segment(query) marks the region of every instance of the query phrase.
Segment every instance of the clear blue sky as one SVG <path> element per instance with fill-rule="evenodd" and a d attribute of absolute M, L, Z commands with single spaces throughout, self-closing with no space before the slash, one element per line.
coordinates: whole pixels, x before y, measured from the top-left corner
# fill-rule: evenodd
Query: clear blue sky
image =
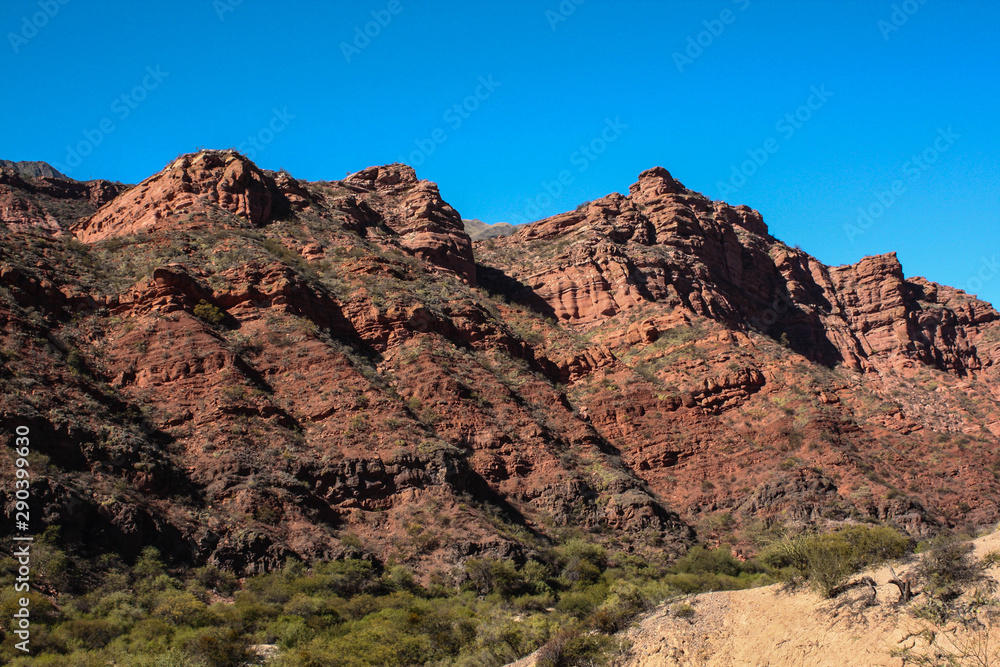
<path fill-rule="evenodd" d="M 204 147 L 243 147 L 263 168 L 285 168 L 300 179 L 335 179 L 365 167 L 404 159 L 417 165 L 418 175 L 439 182 L 443 195 L 465 216 L 493 222 L 543 217 L 628 186 L 643 169 L 662 164 L 684 184 L 713 198 L 750 205 L 763 213 L 774 235 L 830 264 L 851 263 L 868 254 L 898 251 L 906 273 L 965 288 L 1000 304 L 1000 230 L 1000 39 L 1000 2 L 964 0 L 774 0 L 648 1 L 574 0 L 471 2 L 423 0 L 264 3 L 260 0 L 175 0 L 167 2 L 4 0 L 0 5 L 0 63 L 6 94 L 0 109 L 0 158 L 77 164 L 69 175 L 138 182 L 181 153 Z M 67 148 L 81 146 L 89 155 L 74 158 Z M 873 216 L 858 224 L 859 207 Z M 354 39 L 367 28 L 375 37 Z"/>

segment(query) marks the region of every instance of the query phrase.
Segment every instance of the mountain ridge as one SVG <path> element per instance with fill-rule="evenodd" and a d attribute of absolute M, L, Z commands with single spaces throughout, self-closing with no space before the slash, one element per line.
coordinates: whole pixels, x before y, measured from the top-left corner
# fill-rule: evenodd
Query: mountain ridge
<path fill-rule="evenodd" d="M 0 169 L 10 169 L 16 171 L 23 177 L 32 178 L 44 177 L 49 178 L 56 178 L 70 180 L 69 178 L 47 163 L 40 161 L 13 161 L 0 159 Z"/>
<path fill-rule="evenodd" d="M 43 437 L 46 523 L 64 525 L 63 540 L 81 550 L 118 549 L 133 555 L 150 543 L 181 562 L 212 563 L 245 574 L 274 568 L 291 556 L 308 562 L 363 554 L 381 563 L 404 561 L 425 575 L 481 555 L 523 561 L 545 545 L 579 532 L 629 553 L 670 557 L 698 540 L 726 539 L 747 550 L 756 521 L 825 526 L 854 521 L 886 521 L 915 536 L 998 520 L 1000 317 L 991 306 L 945 286 L 905 276 L 894 254 L 831 268 L 773 238 L 757 210 L 712 201 L 685 188 L 661 167 L 643 171 L 627 195 L 616 193 L 496 237 L 473 242 L 459 213 L 407 165 L 370 166 L 339 181 L 303 182 L 284 172 L 264 171 L 235 151 L 202 151 L 181 156 L 134 187 L 100 181 L 33 184 L 8 174 L 0 183 L 4 244 L 0 251 L 4 357 L 1 413 L 6 421 L 27 423 Z M 86 522 L 99 527 L 87 539 L 74 528 Z"/>

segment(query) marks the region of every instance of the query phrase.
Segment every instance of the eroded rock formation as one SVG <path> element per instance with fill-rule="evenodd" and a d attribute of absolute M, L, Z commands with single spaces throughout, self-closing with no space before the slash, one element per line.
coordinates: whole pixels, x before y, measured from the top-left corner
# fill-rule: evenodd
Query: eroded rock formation
<path fill-rule="evenodd" d="M 481 555 L 518 559 L 574 532 L 627 551 L 677 553 L 696 536 L 743 542 L 759 522 L 805 525 L 874 519 L 924 537 L 945 526 L 973 527 L 999 519 L 1000 319 L 993 307 L 954 289 L 907 276 L 894 254 L 833 268 L 772 238 L 758 211 L 705 199 L 659 168 L 644 171 L 626 195 L 612 194 L 571 211 L 474 244 L 437 188 L 404 165 L 373 166 L 339 181 L 308 183 L 261 169 L 234 151 L 187 154 L 136 187 L 0 171 L 0 413 L 5 423 L 25 423 L 37 434 L 46 522 L 64 525 L 64 539 L 86 549 L 135 553 L 149 543 L 187 562 L 214 562 L 246 574 L 278 566 L 290 555 L 309 560 L 364 554 L 377 560 L 404 559 L 426 574 Z"/>

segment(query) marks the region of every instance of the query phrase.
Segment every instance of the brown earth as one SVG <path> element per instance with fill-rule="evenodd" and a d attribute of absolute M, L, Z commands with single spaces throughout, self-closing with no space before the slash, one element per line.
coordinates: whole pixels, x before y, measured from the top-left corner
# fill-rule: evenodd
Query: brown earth
<path fill-rule="evenodd" d="M 991 617 L 983 616 L 984 628 L 970 628 L 954 622 L 938 625 L 916 615 L 921 603 L 920 595 L 907 606 L 898 606 L 898 589 L 888 582 L 892 577 L 888 566 L 864 572 L 878 583 L 876 604 L 869 606 L 867 589 L 863 588 L 834 600 L 826 600 L 809 591 L 786 592 L 778 585 L 743 591 L 716 592 L 695 596 L 683 602 L 695 610 L 690 619 L 676 618 L 674 605 L 663 607 L 643 618 L 637 626 L 623 634 L 632 642 L 632 655 L 621 667 L 770 665 L 776 667 L 808 664 L 819 667 L 866 666 L 904 667 L 914 663 L 897 654 L 904 648 L 931 660 L 931 664 L 947 664 L 947 656 L 962 657 L 958 664 L 988 664 L 1000 650 L 1000 643 L 993 635 L 994 625 Z M 1000 532 L 975 540 L 977 558 L 1000 549 Z M 973 655 L 962 655 L 973 648 L 981 650 L 982 663 Z M 894 570 L 903 573 L 910 564 L 896 562 Z M 996 582 L 999 572 L 995 566 L 988 573 Z"/>
<path fill-rule="evenodd" d="M 991 306 L 957 290 L 906 276 L 894 255 L 866 258 L 851 266 L 829 267 L 771 237 L 759 212 L 702 198 L 659 168 L 643 172 L 627 197 L 617 194 L 473 245 L 459 214 L 407 165 L 371 167 L 338 181 L 308 183 L 261 169 L 234 151 L 204 151 L 183 156 L 137 186 L 0 173 L 0 412 L 4 424 L 30 425 L 37 453 L 33 462 L 45 525 L 60 524 L 65 541 L 90 550 L 133 554 L 149 543 L 186 562 L 214 562 L 244 573 L 275 567 L 291 556 L 309 560 L 355 555 L 410 564 L 427 576 L 477 554 L 522 559 L 548 544 L 581 533 L 616 550 L 670 556 L 693 542 L 725 539 L 746 551 L 745 532 L 763 523 L 823 524 L 882 520 L 918 536 L 998 521 L 1000 318 Z"/>
<path fill-rule="evenodd" d="M 867 586 L 853 588 L 833 599 L 825 599 L 805 588 L 788 590 L 784 583 L 746 590 L 713 592 L 678 598 L 640 617 L 635 624 L 618 635 L 625 643 L 625 651 L 613 662 L 618 667 L 794 667 L 805 665 L 820 667 L 901 667 L 918 664 L 989 665 L 1000 652 L 993 613 L 976 613 L 981 626 L 950 621 L 942 625 L 919 615 L 926 598 L 918 595 L 906 605 L 899 605 L 899 589 L 889 582 L 894 573 L 905 578 L 919 557 L 910 556 L 907 560 L 860 572 L 850 579 L 855 582 L 868 575 L 876 582 L 876 599 L 872 603 Z M 988 553 L 1000 553 L 1000 533 L 994 532 L 974 541 L 974 556 L 980 559 Z M 507 667 L 536 667 L 537 653 L 513 662 Z M 994 565 L 985 572 L 994 582 L 1000 581 L 1000 568 Z M 971 588 L 958 602 L 967 605 L 973 592 Z"/>

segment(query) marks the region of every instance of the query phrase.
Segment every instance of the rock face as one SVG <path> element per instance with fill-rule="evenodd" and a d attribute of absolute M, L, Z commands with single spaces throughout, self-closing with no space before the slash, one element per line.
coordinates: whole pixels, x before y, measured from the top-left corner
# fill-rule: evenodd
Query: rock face
<path fill-rule="evenodd" d="M 522 285 L 510 295 L 561 321 L 584 329 L 602 324 L 608 317 L 655 303 L 671 308 L 681 308 L 737 329 L 761 331 L 777 338 L 786 334 L 794 349 L 827 366 L 842 364 L 857 370 L 884 369 L 891 359 L 912 358 L 958 372 L 983 366 L 972 343 L 953 328 L 960 323 L 976 328 L 996 321 L 997 313 L 988 305 L 947 289 L 958 310 L 940 308 L 937 302 L 938 288 L 922 279 L 907 282 L 895 254 L 866 258 L 851 266 L 827 267 L 801 251 L 792 249 L 770 237 L 760 214 L 744 206 L 732 207 L 686 190 L 665 169 L 655 168 L 642 173 L 626 198 L 615 193 L 580 208 L 521 228 L 509 238 L 498 239 L 481 254 L 489 263 L 506 265 L 506 275 Z"/>
<path fill-rule="evenodd" d="M 418 257 L 438 266 L 448 269 L 473 284 L 477 281 L 471 242 L 458 212 L 441 199 L 437 185 L 428 181 L 418 180 L 412 167 L 400 163 L 381 167 L 373 167 L 349 176 L 342 184 L 360 193 L 361 199 L 383 214 L 386 224 L 402 237 L 402 245 Z"/>
<path fill-rule="evenodd" d="M 134 554 L 150 543 L 186 562 L 213 562 L 244 574 L 271 569 L 292 555 L 308 561 L 364 552 L 375 560 L 404 560 L 426 575 L 475 556 L 521 559 L 574 531 L 624 551 L 678 553 L 696 537 L 750 548 L 753 526 L 778 522 L 799 525 L 882 520 L 920 537 L 955 525 L 971 529 L 999 520 L 1000 319 L 993 308 L 954 289 L 906 276 L 895 255 L 866 258 L 851 266 L 829 267 L 771 237 L 759 213 L 691 193 L 662 167 L 643 172 L 630 190 L 474 244 L 436 187 L 403 164 L 368 168 L 341 181 L 308 183 L 260 169 L 234 151 L 205 151 L 184 156 L 136 187 L 0 172 L 0 413 L 5 423 L 30 425 L 41 455 L 36 473 L 47 525 L 63 525 L 63 539 L 85 550 Z M 7 464 L 0 488 L 13 489 Z"/>
<path fill-rule="evenodd" d="M 163 171 L 139 184 L 126 195 L 74 229 L 76 236 L 83 242 L 94 242 L 117 236 L 129 235 L 156 225 L 162 219 L 174 226 L 193 221 L 196 213 L 204 212 L 213 206 L 238 216 L 253 226 L 260 226 L 270 220 L 275 183 L 248 160 L 234 151 L 203 151 L 191 156 L 181 156 Z"/>
<path fill-rule="evenodd" d="M 41 175 L 30 178 L 24 175 L 26 171 L 0 166 L 0 220 L 7 224 L 32 228 L 50 233 L 57 233 L 64 230 L 81 219 L 89 217 L 99 208 L 127 189 L 126 185 L 100 180 L 85 182 L 74 181 L 61 176 L 46 176 L 47 170 L 39 168 L 30 173 L 36 172 Z M 10 164 L 23 164 L 1 161 Z"/>
<path fill-rule="evenodd" d="M 732 208 L 724 204 L 715 203 L 685 189 L 663 168 L 644 171 L 628 196 L 613 194 L 586 204 L 577 210 L 519 228 L 514 234 L 491 245 L 488 250 L 512 262 L 507 275 L 523 283 L 524 289 L 513 296 L 531 303 L 561 321 L 584 326 L 597 324 L 616 314 L 649 303 L 661 303 L 720 320 L 735 321 L 741 318 L 740 308 L 747 299 L 735 286 L 748 274 L 758 281 L 744 286 L 760 304 L 778 287 L 778 275 L 754 275 L 758 266 L 771 263 L 762 244 L 769 238 L 759 214 L 744 207 Z M 760 242 L 743 245 L 740 235 Z"/>

